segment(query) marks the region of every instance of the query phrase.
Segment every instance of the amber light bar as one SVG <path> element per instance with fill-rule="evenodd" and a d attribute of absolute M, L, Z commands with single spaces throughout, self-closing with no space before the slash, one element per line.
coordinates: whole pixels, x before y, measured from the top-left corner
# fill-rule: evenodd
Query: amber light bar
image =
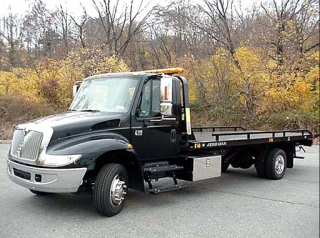
<path fill-rule="evenodd" d="M 148 70 L 144 71 L 145 73 L 158 74 L 169 74 L 167 75 L 175 74 L 184 73 L 184 69 L 180 67 L 176 67 L 178 68 L 170 68 L 162 69 Z"/>

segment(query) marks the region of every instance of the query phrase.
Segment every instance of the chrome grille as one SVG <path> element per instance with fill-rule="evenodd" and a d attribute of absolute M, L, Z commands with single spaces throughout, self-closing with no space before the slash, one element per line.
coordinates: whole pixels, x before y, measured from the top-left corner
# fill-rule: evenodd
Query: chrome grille
<path fill-rule="evenodd" d="M 12 143 L 11 152 L 12 155 L 16 155 L 17 149 L 18 151 L 19 145 L 23 142 L 24 138 L 24 135 L 23 130 L 15 130 L 14 134 L 13 135 Z"/>
<path fill-rule="evenodd" d="M 11 152 L 14 156 L 30 160 L 36 160 L 39 153 L 39 152 L 43 137 L 43 133 L 41 132 L 36 131 L 32 130 L 28 131 L 24 130 L 16 130 L 14 133 L 12 143 L 12 147 Z"/>

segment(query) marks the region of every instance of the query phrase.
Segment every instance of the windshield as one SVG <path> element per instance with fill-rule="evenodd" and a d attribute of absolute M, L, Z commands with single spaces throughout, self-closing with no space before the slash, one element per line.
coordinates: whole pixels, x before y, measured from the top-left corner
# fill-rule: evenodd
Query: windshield
<path fill-rule="evenodd" d="M 133 96 L 136 88 L 138 80 L 135 78 L 97 78 L 86 80 L 84 80 L 70 107 L 70 110 L 81 111 L 92 111 L 115 112 L 128 112 L 131 105 Z"/>

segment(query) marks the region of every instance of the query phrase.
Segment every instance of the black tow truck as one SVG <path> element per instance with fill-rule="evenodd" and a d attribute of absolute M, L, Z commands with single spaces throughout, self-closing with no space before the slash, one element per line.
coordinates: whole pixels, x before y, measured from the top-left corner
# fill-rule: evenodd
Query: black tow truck
<path fill-rule="evenodd" d="M 154 70 L 139 72 L 115 73 L 98 75 L 86 78 L 81 82 L 76 82 L 73 88 L 75 96 L 69 111 L 28 122 L 17 126 L 13 136 L 12 143 L 7 160 L 9 178 L 14 182 L 29 189 L 33 194 L 42 195 L 54 193 L 74 193 L 84 189 L 93 190 L 93 201 L 98 213 L 109 217 L 118 214 L 123 208 L 129 188 L 145 192 L 145 181 L 149 186 L 149 193 L 156 194 L 185 188 L 185 184 L 178 184 L 178 180 L 195 181 L 221 176 L 221 172 L 227 170 L 228 166 L 245 169 L 255 166 L 258 176 L 269 179 L 277 180 L 283 177 L 287 168 L 293 168 L 295 158 L 299 158 L 296 154 L 296 147 L 302 145 L 311 146 L 314 135 L 307 130 L 259 131 L 250 131 L 240 127 L 191 127 L 187 79 L 181 76 L 183 68 L 170 68 L 172 69 Z M 153 182 L 166 177 L 173 178 L 172 184 L 164 187 L 155 187 Z"/>

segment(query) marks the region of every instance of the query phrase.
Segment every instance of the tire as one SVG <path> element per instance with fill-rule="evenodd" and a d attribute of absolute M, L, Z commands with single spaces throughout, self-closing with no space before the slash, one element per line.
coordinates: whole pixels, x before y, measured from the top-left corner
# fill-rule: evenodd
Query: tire
<path fill-rule="evenodd" d="M 221 166 L 221 170 L 222 172 L 226 172 L 230 164 L 228 163 L 223 163 L 222 161 Z"/>
<path fill-rule="evenodd" d="M 125 195 L 127 192 L 128 176 L 125 167 L 119 164 L 105 164 L 100 170 L 96 178 L 94 188 L 93 195 L 93 199 L 94 205 L 98 212 L 102 215 L 109 217 L 113 216 L 121 212 L 124 206 L 125 202 Z"/>
<path fill-rule="evenodd" d="M 236 160 L 232 162 L 231 161 L 231 166 L 234 168 L 248 169 L 249 168 L 253 165 L 253 162 L 248 160 L 244 160 L 245 159 L 241 160 Z"/>
<path fill-rule="evenodd" d="M 281 179 L 284 175 L 286 170 L 287 164 L 287 160 L 285 152 L 281 149 L 275 148 L 270 151 L 265 159 L 265 173 L 266 177 L 273 180 L 277 180 Z"/>
<path fill-rule="evenodd" d="M 249 169 L 254 163 L 254 159 L 253 161 L 252 157 L 248 158 L 243 158 L 243 159 L 239 161 L 239 167 L 242 169 Z"/>
<path fill-rule="evenodd" d="M 239 168 L 240 167 L 239 162 L 238 160 L 235 160 L 230 163 L 233 168 Z"/>
<path fill-rule="evenodd" d="M 31 190 L 29 191 L 36 195 L 42 196 L 47 195 L 54 194 L 52 193 L 37 191 L 32 189 L 28 189 Z"/>
<path fill-rule="evenodd" d="M 256 171 L 258 176 L 262 178 L 266 178 L 265 167 L 265 160 L 269 150 L 267 149 L 265 149 L 261 151 L 258 155 L 255 160 L 255 165 Z"/>

